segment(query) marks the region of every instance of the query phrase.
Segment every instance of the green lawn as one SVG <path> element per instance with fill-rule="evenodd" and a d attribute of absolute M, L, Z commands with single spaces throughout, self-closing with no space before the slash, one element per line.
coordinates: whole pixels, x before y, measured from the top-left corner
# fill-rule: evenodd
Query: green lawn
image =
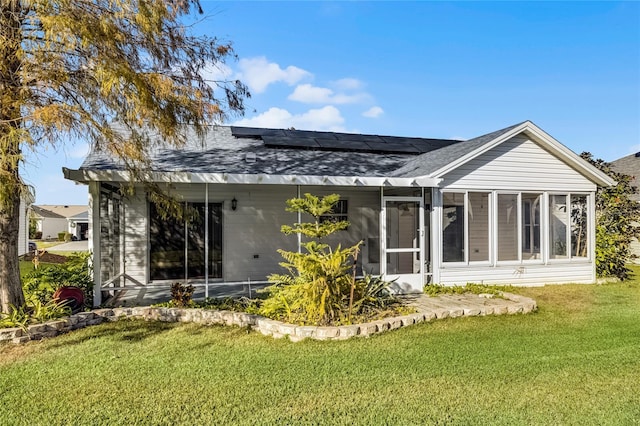
<path fill-rule="evenodd" d="M 239 328 L 129 321 L 101 325 L 42 342 L 33 342 L 20 347 L 0 346 L 0 424 L 363 424 L 572 424 L 638 424 L 640 420 L 640 280 L 620 284 L 551 286 L 521 290 L 522 294 L 536 298 L 540 311 L 529 315 L 448 319 L 414 326 L 366 339 L 337 342 L 306 341 L 298 343 L 275 339 Z"/>
<path fill-rule="evenodd" d="M 23 277 L 28 273 L 34 270 L 34 265 L 32 261 L 30 260 L 20 260 L 19 262 L 20 276 Z M 55 264 L 42 262 L 39 265 L 42 267 L 50 265 L 54 265 Z"/>

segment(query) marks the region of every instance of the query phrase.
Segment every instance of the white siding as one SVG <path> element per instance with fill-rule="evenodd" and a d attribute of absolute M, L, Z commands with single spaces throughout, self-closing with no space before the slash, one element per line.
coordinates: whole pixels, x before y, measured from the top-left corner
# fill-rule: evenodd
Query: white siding
<path fill-rule="evenodd" d="M 533 265 L 503 265 L 495 267 L 485 266 L 477 266 L 442 268 L 440 272 L 439 284 L 448 285 L 463 285 L 467 283 L 501 284 L 514 285 L 537 285 L 563 283 L 593 283 L 595 280 L 592 263 L 583 261 L 567 262 L 550 263 L 546 265 L 539 264 Z"/>
<path fill-rule="evenodd" d="M 46 240 L 51 239 L 57 240 L 59 232 L 66 232 L 68 227 L 68 223 L 66 218 L 51 218 L 45 217 L 40 219 L 39 225 L 39 229 L 42 233 L 42 239 Z"/>
<path fill-rule="evenodd" d="M 135 196 L 122 201 L 121 217 L 121 221 L 120 225 L 121 229 L 120 241 L 124 249 L 122 254 L 123 268 L 119 269 L 132 278 L 141 283 L 147 283 L 148 269 L 147 263 L 148 259 L 148 228 L 147 224 L 148 214 L 147 198 L 138 191 Z M 127 281 L 126 285 L 132 285 L 133 283 Z M 121 259 L 114 259 L 118 263 Z"/>
<path fill-rule="evenodd" d="M 284 224 L 292 225 L 297 220 L 297 214 L 285 211 L 286 200 L 297 196 L 297 186 L 263 185 L 209 185 L 209 203 L 223 203 L 223 281 L 263 281 L 271 274 L 285 272 L 278 264 L 283 261 L 277 249 L 297 251 L 297 235 L 286 236 L 279 231 Z M 308 192 L 318 195 L 338 193 L 348 201 L 348 214 L 351 225 L 349 229 L 328 240 L 330 244 L 350 245 L 360 240 L 365 240 L 359 259 L 367 272 L 378 271 L 379 265 L 368 261 L 378 259 L 378 246 L 371 243 L 374 253 L 369 253 L 369 238 L 379 239 L 379 224 L 380 198 L 379 189 L 300 187 L 301 194 Z M 129 276 L 142 283 L 148 282 L 148 205 L 144 195 L 124 200 L 124 223 L 125 271 Z M 205 184 L 175 184 L 175 192 L 186 201 L 203 202 L 205 198 Z M 237 211 L 231 209 L 232 198 L 237 198 Z"/>
<path fill-rule="evenodd" d="M 562 161 L 523 135 L 519 135 L 505 142 L 445 175 L 441 187 L 447 189 L 480 189 L 545 191 L 595 191 L 596 185 Z"/>

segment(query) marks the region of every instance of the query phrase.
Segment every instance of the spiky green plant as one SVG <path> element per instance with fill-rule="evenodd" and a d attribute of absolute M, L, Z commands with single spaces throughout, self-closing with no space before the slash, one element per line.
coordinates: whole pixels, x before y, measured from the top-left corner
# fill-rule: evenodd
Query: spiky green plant
<path fill-rule="evenodd" d="M 324 238 L 348 227 L 348 221 L 322 221 L 322 216 L 330 214 L 340 199 L 339 195 L 333 194 L 321 198 L 307 193 L 304 197 L 287 200 L 287 211 L 304 213 L 312 217 L 314 221 L 303 223 L 296 223 L 292 226 L 284 225 L 281 229 L 284 234 L 300 234 L 310 239 L 302 244 L 301 253 L 282 250 L 277 250 L 285 260 L 279 264 L 287 270 L 287 274 L 273 274 L 267 279 L 274 284 L 266 289 L 268 296 L 260 308 L 263 315 L 280 317 L 290 322 L 301 323 L 326 324 L 344 319 L 348 316 L 349 294 L 355 280 L 350 274 L 355 254 L 360 246 L 361 242 L 349 247 L 332 247 L 320 241 Z"/>

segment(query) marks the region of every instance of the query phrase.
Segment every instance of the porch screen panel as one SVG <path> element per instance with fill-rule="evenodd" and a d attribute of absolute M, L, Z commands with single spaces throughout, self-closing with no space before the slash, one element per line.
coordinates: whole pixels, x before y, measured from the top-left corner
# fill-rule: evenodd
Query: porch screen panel
<path fill-rule="evenodd" d="M 208 262 L 209 278 L 222 278 L 222 203 L 210 203 L 208 209 L 208 216 L 205 207 L 205 203 L 190 203 L 186 205 L 194 210 L 194 216 L 187 222 L 170 217 L 163 219 L 159 216 L 155 205 L 150 203 L 149 233 L 150 241 L 150 274 L 151 280 L 192 279 L 205 279 L 205 262 Z M 205 232 L 207 220 L 208 222 L 208 260 L 207 255 Z"/>
<path fill-rule="evenodd" d="M 150 203 L 149 212 L 150 266 L 150 276 L 151 280 L 183 279 L 185 274 L 185 229 L 184 222 L 171 217 L 161 218 L 157 209 L 154 203 Z"/>
<path fill-rule="evenodd" d="M 567 227 L 569 224 L 569 212 L 567 208 L 567 195 L 551 195 L 550 197 L 549 217 L 550 249 L 549 251 L 551 259 L 559 259 L 568 257 L 567 244 Z"/>
<path fill-rule="evenodd" d="M 105 191 L 101 191 L 100 195 L 99 206 L 100 221 L 101 261 L 102 267 L 100 273 L 102 283 L 118 276 L 121 272 L 121 255 L 120 240 L 121 216 L 120 218 L 121 205 L 120 200 L 114 197 L 112 193 Z M 113 286 L 120 286 L 120 281 L 116 280 Z"/>
<path fill-rule="evenodd" d="M 195 212 L 194 217 L 187 223 L 187 278 L 205 278 L 205 224 L 206 216 L 204 203 L 191 203 L 190 206 Z"/>
<path fill-rule="evenodd" d="M 498 261 L 510 261 L 519 260 L 518 235 L 519 226 L 518 225 L 518 198 L 517 194 L 498 194 L 497 213 L 497 235 L 498 233 L 497 243 Z"/>
<path fill-rule="evenodd" d="M 464 193 L 454 193 L 444 192 L 443 197 L 442 222 L 443 236 L 443 262 L 461 262 L 465 261 L 464 246 Z"/>
<path fill-rule="evenodd" d="M 210 203 L 208 210 L 209 214 L 208 218 L 209 222 L 208 226 L 209 238 L 208 236 L 209 248 L 209 256 L 208 260 L 209 264 L 209 278 L 222 278 L 222 252 L 223 248 L 222 229 L 222 203 Z"/>
<path fill-rule="evenodd" d="M 468 218 L 469 252 L 469 261 L 489 261 L 489 193 L 468 192 Z"/>
<path fill-rule="evenodd" d="M 571 256 L 584 258 L 588 257 L 588 202 L 587 195 L 571 195 Z"/>
<path fill-rule="evenodd" d="M 114 258 L 113 255 L 113 238 L 110 231 L 109 210 L 109 200 L 108 196 L 105 192 L 101 192 L 99 199 L 99 214 L 101 219 L 100 222 L 100 238 L 101 248 L 100 253 L 101 257 L 100 259 L 102 267 L 100 272 L 101 280 L 103 283 L 113 277 L 112 262 Z"/>
<path fill-rule="evenodd" d="M 521 208 L 522 214 L 522 260 L 541 259 L 540 242 L 540 213 L 541 211 L 540 206 L 542 194 L 522 194 Z"/>

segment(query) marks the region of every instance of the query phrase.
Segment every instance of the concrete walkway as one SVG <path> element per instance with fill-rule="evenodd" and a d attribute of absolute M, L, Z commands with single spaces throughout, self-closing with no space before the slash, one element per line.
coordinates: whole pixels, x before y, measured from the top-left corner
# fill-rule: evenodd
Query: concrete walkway
<path fill-rule="evenodd" d="M 51 251 L 58 252 L 56 251 L 78 252 L 88 251 L 88 243 L 87 239 L 82 241 L 73 241 L 53 246 L 47 249 L 47 251 Z"/>
<path fill-rule="evenodd" d="M 406 304 L 416 309 L 418 313 L 423 314 L 427 317 L 441 319 L 468 316 L 500 315 L 504 314 L 527 313 L 534 311 L 537 307 L 535 300 L 522 296 L 504 292 L 500 297 L 489 294 L 477 295 L 478 294 L 442 295 L 434 297 L 423 294 L 405 295 L 401 297 Z M 163 286 L 115 291 L 109 295 L 105 294 L 105 302 L 111 306 L 145 306 L 170 300 L 170 286 Z M 258 289 L 264 288 L 267 284 L 262 283 L 244 284 L 231 284 L 219 283 L 210 285 L 209 292 L 209 297 L 234 297 L 255 297 Z M 193 296 L 193 300 L 200 301 L 204 300 L 204 287 L 197 286 Z"/>
<path fill-rule="evenodd" d="M 528 313 L 534 311 L 537 307 L 535 300 L 526 297 L 503 292 L 501 296 L 496 296 L 489 294 L 477 294 L 443 295 L 433 297 L 423 294 L 402 296 L 408 305 L 416 308 L 420 314 L 421 313 L 432 315 L 439 319 L 449 317 L 495 315 L 523 313 Z"/>

